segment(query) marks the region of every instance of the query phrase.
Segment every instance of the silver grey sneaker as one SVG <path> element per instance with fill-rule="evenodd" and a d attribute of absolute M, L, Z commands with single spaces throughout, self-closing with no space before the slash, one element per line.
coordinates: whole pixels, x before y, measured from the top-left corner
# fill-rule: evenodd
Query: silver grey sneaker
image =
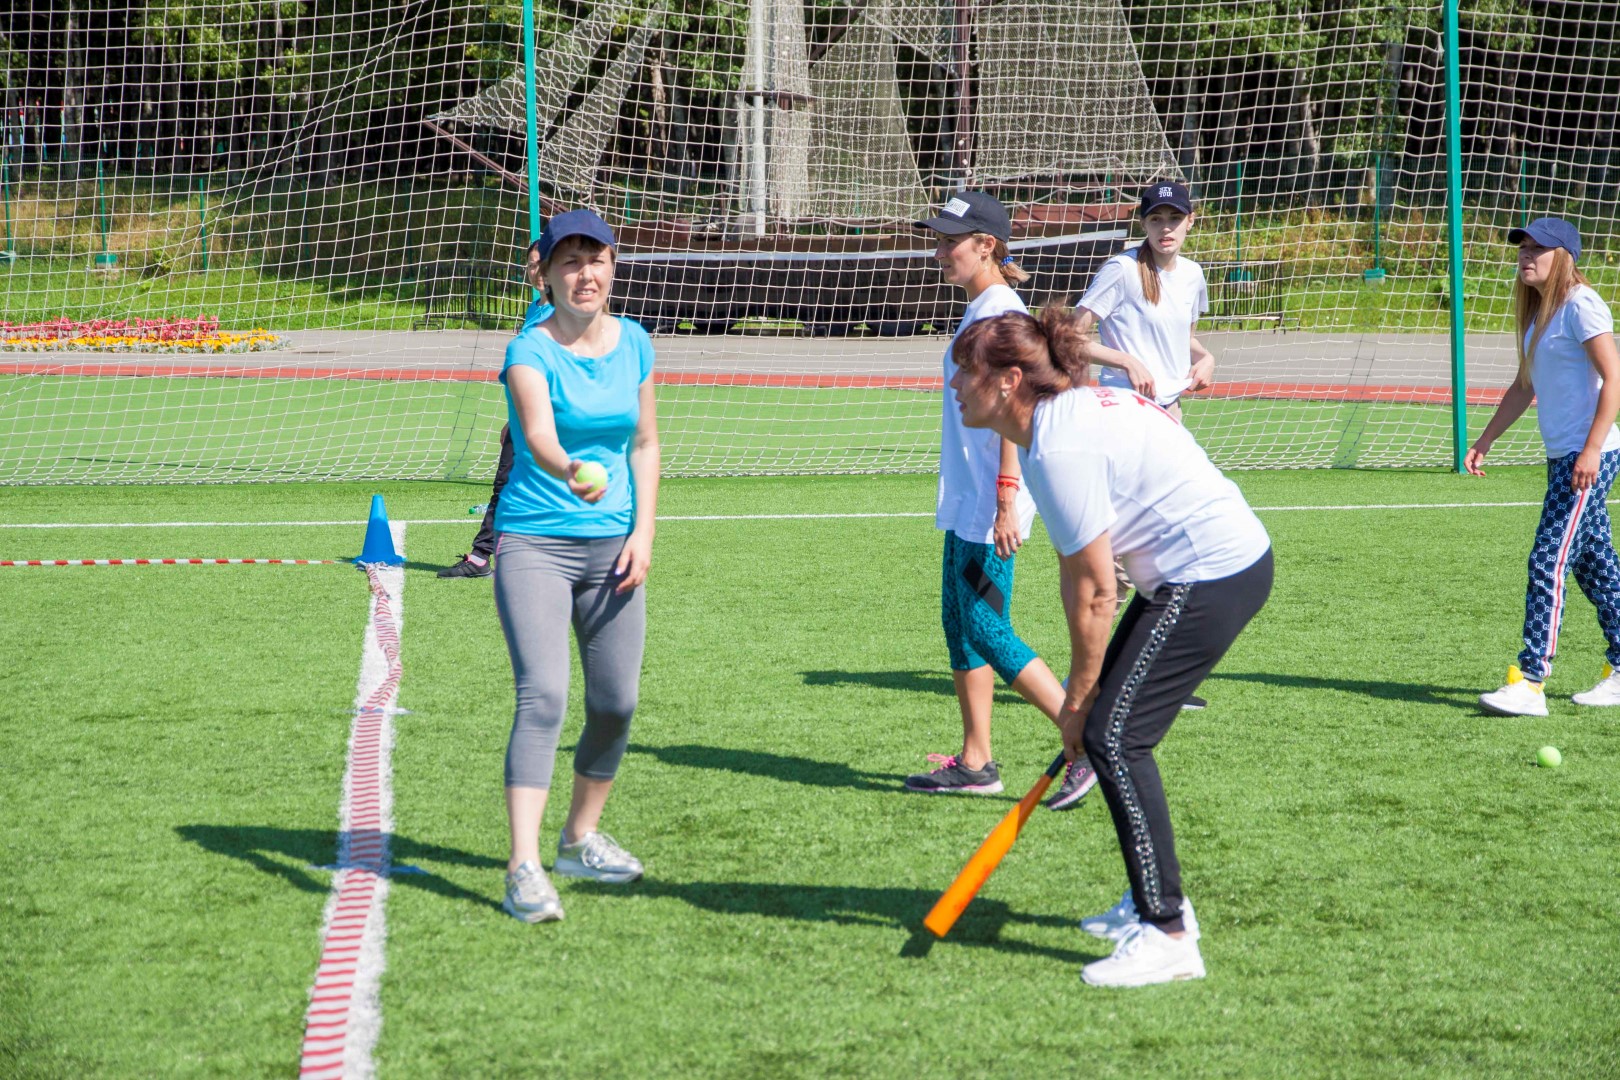
<path fill-rule="evenodd" d="M 543 869 L 533 861 L 525 861 L 516 870 L 507 872 L 505 897 L 502 906 L 507 913 L 526 923 L 562 920 L 564 913 L 557 892 Z"/>
<path fill-rule="evenodd" d="M 607 883 L 624 883 L 634 881 L 641 877 L 644 869 L 641 862 L 622 848 L 609 836 L 598 831 L 593 831 L 574 844 L 565 844 L 561 833 L 553 872 L 559 876 L 588 878 Z"/>

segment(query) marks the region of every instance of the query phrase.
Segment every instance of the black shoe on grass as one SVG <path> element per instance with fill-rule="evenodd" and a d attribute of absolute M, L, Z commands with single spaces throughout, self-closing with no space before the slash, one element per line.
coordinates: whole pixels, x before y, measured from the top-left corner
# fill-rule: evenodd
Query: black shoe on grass
<path fill-rule="evenodd" d="M 1188 710 L 1201 710 L 1207 708 L 1208 704 L 1207 700 L 1195 695 L 1191 695 L 1181 704 L 1181 709 Z"/>
<path fill-rule="evenodd" d="M 940 766 L 930 772 L 908 776 L 904 782 L 906 790 L 922 793 L 941 794 L 995 794 L 1003 790 L 998 767 L 994 761 L 987 762 L 983 768 L 971 769 L 964 764 L 958 756 L 931 754 L 927 758 Z"/>
<path fill-rule="evenodd" d="M 478 578 L 492 575 L 492 564 L 488 559 L 481 565 L 471 561 L 467 555 L 463 555 L 457 563 L 453 565 L 440 570 L 436 576 L 443 578 Z"/>

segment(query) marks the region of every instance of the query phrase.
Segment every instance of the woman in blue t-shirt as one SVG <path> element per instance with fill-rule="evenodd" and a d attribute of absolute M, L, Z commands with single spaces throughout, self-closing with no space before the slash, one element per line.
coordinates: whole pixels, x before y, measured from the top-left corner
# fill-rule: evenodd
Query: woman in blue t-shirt
<path fill-rule="evenodd" d="M 526 326 L 507 348 L 503 373 L 515 462 L 497 510 L 494 592 L 516 682 L 516 707 L 504 770 L 511 845 L 503 909 L 528 923 L 562 918 L 560 899 L 540 863 L 538 839 L 567 701 L 569 624 L 575 628 L 584 675 L 586 721 L 575 751 L 572 802 L 559 838 L 553 874 L 624 883 L 642 876 L 642 863 L 597 828 L 628 738 L 637 698 L 645 635 L 645 581 L 652 549 L 659 466 L 650 340 L 638 323 L 607 314 L 615 266 L 615 238 L 604 221 L 583 208 L 554 216 L 541 234 L 534 277 L 555 309 L 549 317 Z"/>
<path fill-rule="evenodd" d="M 1503 687 L 1480 696 L 1481 707 L 1498 716 L 1547 715 L 1543 683 L 1550 672 L 1564 608 L 1566 578 L 1572 571 L 1581 590 L 1594 605 L 1608 646 L 1603 676 L 1593 689 L 1572 696 L 1578 705 L 1620 706 L 1620 564 L 1612 540 L 1606 500 L 1620 470 L 1620 431 L 1614 424 L 1620 405 L 1620 370 L 1610 309 L 1575 266 L 1582 246 L 1577 228 L 1560 218 L 1543 218 L 1508 232 L 1507 239 L 1519 247 L 1515 301 L 1519 373 L 1464 461 L 1468 473 L 1482 477 L 1484 460 L 1494 442 L 1535 402 L 1548 465 L 1546 494 L 1529 561 L 1523 648 Z"/>

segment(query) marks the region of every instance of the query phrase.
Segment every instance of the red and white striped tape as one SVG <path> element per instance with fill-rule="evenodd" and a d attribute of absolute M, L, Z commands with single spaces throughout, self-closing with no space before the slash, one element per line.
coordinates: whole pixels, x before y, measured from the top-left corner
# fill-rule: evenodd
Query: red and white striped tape
<path fill-rule="evenodd" d="M 340 560 L 258 558 L 115 558 L 109 559 L 6 560 L 0 560 L 0 567 L 91 566 L 201 565 L 334 565 Z"/>
<path fill-rule="evenodd" d="M 370 1076 L 373 1071 L 371 1055 L 380 1031 L 379 983 L 384 964 L 385 906 L 390 874 L 392 717 L 401 676 L 399 603 L 404 577 L 402 567 L 366 566 L 373 605 L 351 734 L 341 807 L 337 868 L 327 909 L 321 952 L 308 1007 L 300 1063 L 301 1078 Z M 403 550 L 403 525 L 394 524 L 396 550 Z"/>

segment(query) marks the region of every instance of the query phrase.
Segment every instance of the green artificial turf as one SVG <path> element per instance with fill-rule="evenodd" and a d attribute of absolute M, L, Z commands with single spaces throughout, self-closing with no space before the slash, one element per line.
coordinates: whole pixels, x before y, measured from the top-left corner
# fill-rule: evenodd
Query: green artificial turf
<path fill-rule="evenodd" d="M 649 587 L 649 646 L 636 729 L 604 826 L 648 864 L 645 881 L 621 888 L 562 882 L 565 922 L 525 927 L 498 912 L 506 838 L 500 784 L 512 684 L 487 580 L 438 581 L 432 573 L 467 548 L 487 488 L 447 483 L 0 489 L 0 523 L 239 521 L 211 528 L 0 529 L 0 558 L 174 556 L 330 558 L 356 554 L 372 491 L 407 525 L 402 680 L 394 762 L 394 859 L 425 871 L 392 882 L 379 1076 L 560 1075 L 771 1077 L 1004 1076 L 1605 1076 L 1620 1070 L 1613 974 L 1620 966 L 1612 861 L 1620 831 L 1620 717 L 1567 702 L 1597 678 L 1602 646 L 1591 607 L 1572 590 L 1547 719 L 1489 719 L 1474 706 L 1515 654 L 1534 505 L 1439 507 L 1457 502 L 1537 504 L 1541 471 L 1497 468 L 1483 481 L 1434 472 L 1272 472 L 1235 475 L 1275 539 L 1279 575 L 1271 602 L 1203 688 L 1211 708 L 1182 716 L 1160 750 L 1188 893 L 1198 905 L 1207 980 L 1113 993 L 1082 986 L 1078 967 L 1106 951 L 1073 924 L 1117 900 L 1124 870 L 1100 798 L 1065 816 L 1040 812 L 949 938 L 933 943 L 916 928 L 940 890 L 1056 749 L 1050 725 L 1004 691 L 997 695 L 996 748 L 1009 791 L 986 799 L 929 799 L 898 790 L 926 753 L 954 751 L 960 728 L 937 623 L 938 538 L 927 516 L 686 521 L 705 515 L 929 512 L 931 477 L 669 480 Z M 342 767 L 367 606 L 363 578 L 347 567 L 1 568 L 0 835 L 12 875 L 0 913 L 0 1076 L 287 1075 L 295 1069 L 329 875 Z M 1014 624 L 1061 671 L 1066 653 L 1051 547 L 1038 532 L 1020 559 Z M 581 724 L 578 682 L 541 850 L 549 854 L 567 797 L 567 756 Z M 1561 747 L 1562 769 L 1533 766 L 1542 744 Z M 1434 509 L 1263 509 L 1418 504 Z M 352 521 L 314 528 L 252 522 Z"/>

